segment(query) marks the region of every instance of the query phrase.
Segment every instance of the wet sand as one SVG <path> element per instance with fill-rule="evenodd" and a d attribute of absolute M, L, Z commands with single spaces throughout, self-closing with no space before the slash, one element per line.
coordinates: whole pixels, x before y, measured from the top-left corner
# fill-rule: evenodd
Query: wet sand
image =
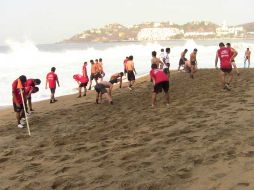
<path fill-rule="evenodd" d="M 77 99 L 75 95 L 60 97 L 57 103 L 51 104 L 47 101 L 39 102 L 34 104 L 35 113 L 29 118 L 32 137 L 27 136 L 27 129 L 20 129 L 16 127 L 15 116 L 12 109 L 0 110 L 0 189 L 10 190 L 15 189 L 29 190 L 40 189 L 44 190 L 48 189 L 67 190 L 71 189 L 106 190 L 254 190 L 254 97 L 254 69 L 240 70 L 241 76 L 235 78 L 230 92 L 221 90 L 217 70 L 200 70 L 192 81 L 186 73 L 173 73 L 171 79 L 170 95 L 171 99 L 170 107 L 165 107 L 163 94 L 158 95 L 158 104 L 156 108 L 151 108 L 151 84 L 148 77 L 139 79 L 134 92 L 130 93 L 126 87 L 121 89 L 115 88 L 113 95 L 114 105 L 110 105 L 106 102 L 100 105 L 95 104 L 95 95 L 92 91 L 88 96 Z"/>

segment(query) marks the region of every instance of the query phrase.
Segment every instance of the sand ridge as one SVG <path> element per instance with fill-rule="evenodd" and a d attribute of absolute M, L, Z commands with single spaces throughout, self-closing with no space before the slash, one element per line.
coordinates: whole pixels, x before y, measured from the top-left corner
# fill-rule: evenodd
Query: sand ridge
<path fill-rule="evenodd" d="M 36 103 L 34 107 L 37 111 L 30 117 L 32 137 L 28 136 L 26 131 L 15 128 L 15 117 L 11 110 L 1 111 L 0 143 L 0 189 L 87 189 L 92 190 L 99 189 L 112 190 L 117 189 L 130 190 L 134 189 L 141 190 L 145 189 L 154 190 L 160 189 L 164 190 L 228 190 L 241 190 L 254 189 L 254 181 L 252 176 L 254 168 L 254 139 L 253 124 L 254 102 L 253 98 L 254 86 L 254 69 L 240 70 L 241 76 L 234 79 L 232 92 L 222 91 L 218 79 L 218 70 L 200 70 L 192 81 L 186 73 L 177 73 L 172 75 L 170 85 L 170 94 L 171 100 L 170 107 L 165 107 L 163 94 L 159 95 L 157 108 L 151 108 L 151 84 L 148 77 L 141 78 L 136 85 L 135 92 L 130 93 L 127 88 L 117 89 L 113 92 L 114 105 L 103 104 L 95 105 L 95 98 L 92 91 L 87 97 L 78 99 L 73 96 L 60 97 L 57 103 L 50 105 L 47 101 Z"/>

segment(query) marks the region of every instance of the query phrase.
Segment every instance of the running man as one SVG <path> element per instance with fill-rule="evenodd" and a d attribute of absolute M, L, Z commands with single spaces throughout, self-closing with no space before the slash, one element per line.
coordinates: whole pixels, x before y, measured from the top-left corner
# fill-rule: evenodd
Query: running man
<path fill-rule="evenodd" d="M 79 85 L 78 90 L 79 88 L 79 94 L 77 98 L 81 98 L 81 95 L 82 87 L 84 87 L 84 92 L 83 96 L 86 96 L 86 87 L 88 83 L 89 79 L 88 81 L 88 77 L 85 77 L 79 74 L 75 74 L 73 77 L 78 84 Z"/>
<path fill-rule="evenodd" d="M 95 85 L 95 90 L 97 94 L 96 95 L 96 104 L 98 104 L 102 103 L 102 95 L 104 95 L 110 104 L 113 104 L 112 97 L 111 98 L 111 93 L 113 86 L 111 82 L 103 81 L 100 82 Z M 105 89 L 108 88 L 109 88 L 109 92 Z"/>
<path fill-rule="evenodd" d="M 161 92 L 162 90 L 162 88 L 165 94 L 166 104 L 168 107 L 169 105 L 169 79 L 168 75 L 163 72 L 163 70 L 157 68 L 159 67 L 155 64 L 154 63 L 151 67 L 150 75 L 152 82 L 153 80 L 154 88 L 152 94 L 152 107 L 154 107 L 156 103 L 156 100 L 157 94 Z"/>
<path fill-rule="evenodd" d="M 116 85 L 119 81 L 120 83 L 119 88 L 123 87 L 122 86 L 122 78 L 124 74 L 122 73 L 124 72 L 119 72 L 121 73 L 116 73 L 112 75 L 109 82 L 113 84 L 115 83 Z"/>
<path fill-rule="evenodd" d="M 240 73 L 237 67 L 236 66 L 235 59 L 233 59 L 232 58 L 231 63 L 235 70 L 238 76 L 240 75 Z M 238 52 L 233 48 L 232 48 L 230 43 L 228 43 L 227 42 L 226 47 L 231 49 L 232 53 L 235 54 L 235 58 L 238 54 Z"/>
<path fill-rule="evenodd" d="M 103 78 L 105 75 L 105 73 L 103 67 L 102 58 L 99 58 L 98 66 L 101 77 L 101 80 L 103 80 Z"/>
<path fill-rule="evenodd" d="M 247 50 L 245 52 L 244 67 L 245 68 L 246 68 L 245 65 L 246 65 L 246 61 L 248 61 L 248 69 L 250 66 L 250 60 L 251 52 L 248 47 Z"/>
<path fill-rule="evenodd" d="M 164 62 L 160 60 L 160 59 L 155 56 L 157 56 L 157 52 L 155 51 L 152 52 L 151 66 L 154 64 L 158 65 L 157 66 L 157 68 L 159 68 L 163 67 L 164 63 Z"/>
<path fill-rule="evenodd" d="M 180 71 L 180 68 L 185 66 L 185 61 L 187 61 L 186 57 L 185 59 L 186 54 L 188 51 L 186 48 L 181 54 L 180 61 L 179 59 L 179 64 L 178 71 Z"/>
<path fill-rule="evenodd" d="M 216 69 L 218 69 L 217 62 L 218 64 L 218 59 L 220 59 L 220 67 L 221 71 L 220 75 L 221 80 L 222 88 L 227 90 L 231 90 L 229 86 L 233 79 L 232 66 L 231 62 L 235 57 L 235 53 L 232 52 L 230 48 L 226 48 L 223 42 L 222 41 L 219 45 L 220 49 L 217 50 L 215 61 L 215 65 Z M 229 76 L 229 80 L 227 82 L 226 77 L 227 76 Z"/>
<path fill-rule="evenodd" d="M 135 82 L 135 75 L 136 73 L 137 74 L 135 69 L 133 60 L 133 56 L 131 54 L 131 57 L 130 55 L 126 64 L 127 76 L 129 83 L 129 87 L 127 87 L 131 90 L 133 90 L 132 86 L 133 86 Z M 135 74 L 134 73 L 135 71 Z"/>
<path fill-rule="evenodd" d="M 55 74 L 55 72 L 56 68 L 54 67 L 52 67 L 51 70 L 52 71 L 48 73 L 46 77 L 46 84 L 45 89 L 49 88 L 48 87 L 48 84 L 51 92 L 50 103 L 55 103 L 57 100 L 55 98 L 56 83 L 57 83 L 59 88 L 60 86 L 57 74 Z"/>
<path fill-rule="evenodd" d="M 21 119 L 21 118 L 25 116 L 24 109 L 24 107 L 21 95 L 21 91 L 22 91 L 24 99 L 24 103 L 26 101 L 25 96 L 24 89 L 20 90 L 18 87 L 18 81 L 20 80 L 23 87 L 25 87 L 26 80 L 27 82 L 26 76 L 22 75 L 12 83 L 12 90 L 13 104 L 14 112 L 16 113 L 16 117 L 18 126 L 18 128 L 24 128 L 25 122 L 25 120 Z"/>
<path fill-rule="evenodd" d="M 97 85 L 98 78 L 100 77 L 99 69 L 97 64 L 95 64 L 93 60 L 90 60 L 91 66 L 91 70 L 90 81 L 90 85 L 88 90 L 91 90 L 92 82 L 94 79 Z"/>
<path fill-rule="evenodd" d="M 32 107 L 32 99 L 31 94 L 34 93 L 38 92 L 39 90 L 38 86 L 37 88 L 36 85 L 40 85 L 41 81 L 40 79 L 28 79 L 26 82 L 26 90 L 27 98 L 29 109 L 30 112 L 34 111 Z"/>
<path fill-rule="evenodd" d="M 164 62 L 163 66 L 163 70 L 165 73 L 165 75 L 166 73 L 169 77 L 170 73 L 169 69 L 170 65 L 169 56 L 170 52 L 170 48 L 166 48 L 166 52 L 164 57 L 163 60 L 163 64 Z"/>
<path fill-rule="evenodd" d="M 194 73 L 197 71 L 197 59 L 196 58 L 198 49 L 197 51 L 196 47 L 190 55 L 190 70 L 191 68 L 190 76 L 193 80 L 194 77 Z"/>

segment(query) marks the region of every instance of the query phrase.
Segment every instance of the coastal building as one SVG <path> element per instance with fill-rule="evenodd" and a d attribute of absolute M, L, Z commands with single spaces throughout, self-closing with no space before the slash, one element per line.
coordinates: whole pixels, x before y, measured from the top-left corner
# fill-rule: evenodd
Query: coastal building
<path fill-rule="evenodd" d="M 216 32 L 217 36 L 226 36 L 230 35 L 231 36 L 237 36 L 244 32 L 244 31 L 243 27 L 229 27 L 225 24 L 227 23 L 223 23 L 223 25 L 217 28 L 216 27 Z"/>
<path fill-rule="evenodd" d="M 186 38 L 191 37 L 201 37 L 199 38 L 208 37 L 213 37 L 217 34 L 214 32 L 186 32 L 185 34 L 184 32 L 184 37 L 188 37 Z"/>
<path fill-rule="evenodd" d="M 140 30 L 137 35 L 137 40 L 142 41 L 160 40 L 168 40 L 175 36 L 180 34 L 180 35 L 184 34 L 184 31 L 176 28 L 144 28 Z"/>

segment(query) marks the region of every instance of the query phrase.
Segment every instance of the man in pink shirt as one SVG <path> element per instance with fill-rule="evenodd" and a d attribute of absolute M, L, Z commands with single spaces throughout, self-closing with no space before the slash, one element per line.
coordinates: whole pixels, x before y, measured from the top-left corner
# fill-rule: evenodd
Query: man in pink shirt
<path fill-rule="evenodd" d="M 55 73 L 56 68 L 54 67 L 52 67 L 51 70 L 52 71 L 48 73 L 46 77 L 46 86 L 45 88 L 47 89 L 49 83 L 49 87 L 51 92 L 51 96 L 50 103 L 53 103 L 57 101 L 55 98 L 54 93 L 55 95 L 56 85 L 57 82 L 59 88 L 60 86 L 57 75 Z"/>
<path fill-rule="evenodd" d="M 88 78 L 83 76 L 79 74 L 75 74 L 73 77 L 73 79 L 75 79 L 79 86 L 78 89 L 79 87 L 79 93 L 78 98 L 82 97 L 81 96 L 82 87 L 84 87 L 84 95 L 82 96 L 86 96 L 86 87 L 88 83 Z"/>
<path fill-rule="evenodd" d="M 162 88 L 164 92 L 165 93 L 166 105 L 169 106 L 169 79 L 168 75 L 164 73 L 162 69 L 158 69 L 158 65 L 156 64 L 152 64 L 150 74 L 151 79 L 154 85 L 154 89 L 152 93 L 152 107 L 154 107 L 156 103 L 156 98 L 158 93 L 162 92 Z"/>

